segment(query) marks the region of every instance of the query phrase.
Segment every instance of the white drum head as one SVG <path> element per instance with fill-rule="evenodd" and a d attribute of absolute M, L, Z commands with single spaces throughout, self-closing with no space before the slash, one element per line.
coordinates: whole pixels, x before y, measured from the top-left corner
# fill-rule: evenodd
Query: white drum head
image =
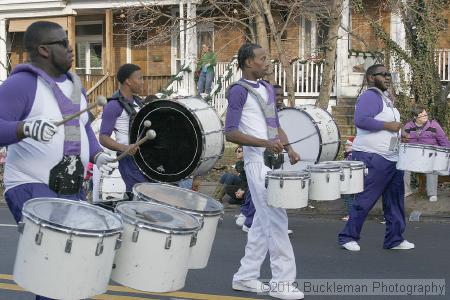
<path fill-rule="evenodd" d="M 89 204 L 85 202 L 68 200 L 55 198 L 36 198 L 26 202 L 23 209 L 23 215 L 33 221 L 46 224 L 56 229 L 67 230 L 83 234 L 96 233 L 114 233 L 122 230 L 122 223 L 119 217 L 108 211 L 99 207 Z"/>
<path fill-rule="evenodd" d="M 125 221 L 134 224 L 141 224 L 148 228 L 155 229 L 169 230 L 169 231 L 177 233 L 186 232 L 186 233 L 193 232 L 199 229 L 200 225 L 196 218 L 180 210 L 165 206 L 143 201 L 127 201 L 119 204 L 116 208 L 116 212 L 121 215 Z"/>
<path fill-rule="evenodd" d="M 138 183 L 133 188 L 133 194 L 139 199 L 147 201 L 155 202 L 173 207 L 196 214 L 201 214 L 207 216 L 218 215 L 222 213 L 223 209 L 222 204 L 208 196 L 197 192 L 165 184 L 153 183 Z"/>
<path fill-rule="evenodd" d="M 290 163 L 285 163 L 282 167 L 286 170 L 302 170 L 306 169 L 308 165 L 315 163 L 319 156 L 320 146 L 321 142 L 319 133 L 314 122 L 309 116 L 309 115 L 295 108 L 287 108 L 278 112 L 281 127 L 285 132 L 288 138 L 289 144 L 300 139 L 307 138 L 290 146 L 300 155 L 301 161 L 294 165 L 290 165 Z M 286 153 L 285 157 L 285 161 L 290 161 Z"/>

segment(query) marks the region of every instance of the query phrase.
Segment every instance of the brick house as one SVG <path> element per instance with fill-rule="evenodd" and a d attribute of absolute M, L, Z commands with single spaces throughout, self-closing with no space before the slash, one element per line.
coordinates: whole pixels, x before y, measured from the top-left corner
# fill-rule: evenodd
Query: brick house
<path fill-rule="evenodd" d="M 219 64 L 216 69 L 216 77 L 224 74 L 225 70 L 245 38 L 239 29 L 222 28 L 213 24 L 200 24 L 189 26 L 183 22 L 179 25 L 182 30 L 170 40 L 154 46 L 141 46 L 139 40 L 133 40 L 124 28 L 129 25 L 122 19 L 126 18 L 122 8 L 139 6 L 143 2 L 147 5 L 157 4 L 168 6 L 174 15 L 184 15 L 187 19 L 194 18 L 201 7 L 198 0 L 146 0 L 142 1 L 124 0 L 26 0 L 0 1 L 0 82 L 4 80 L 12 68 L 19 63 L 26 61 L 26 55 L 22 45 L 23 33 L 28 25 L 37 20 L 49 20 L 59 23 L 67 31 L 70 42 L 75 51 L 76 57 L 74 68 L 82 78 L 85 86 L 91 95 L 103 94 L 108 95 L 117 87 L 114 76 L 118 67 L 124 63 L 138 64 L 143 70 L 145 77 L 144 95 L 153 94 L 166 87 L 172 76 L 178 73 L 182 65 L 190 64 L 193 66 L 200 44 L 206 42 L 211 44 L 218 57 Z M 350 0 L 345 0 L 337 51 L 336 73 L 332 97 L 331 106 L 336 105 L 336 99 L 355 97 L 362 82 L 364 67 L 375 61 L 368 51 L 383 50 L 379 42 L 374 36 L 365 17 L 351 12 Z M 290 27 L 283 38 L 289 56 L 299 58 L 293 64 L 297 103 L 313 103 L 319 92 L 320 78 L 323 66 L 317 59 L 320 55 L 317 50 L 322 41 L 323 30 L 317 15 L 309 14 Z M 399 16 L 393 12 L 381 9 L 379 3 L 383 0 L 366 1 L 371 7 L 369 14 L 380 19 L 383 27 L 398 44 L 404 45 L 404 32 Z M 438 61 L 443 81 L 450 81 L 450 37 L 448 28 L 441 35 L 438 47 L 440 49 Z M 183 81 L 171 85 L 180 94 L 195 94 L 195 86 L 192 72 L 184 72 Z M 234 73 L 228 82 L 223 82 L 221 90 L 214 99 L 214 104 L 219 111 L 225 107 L 223 91 L 228 83 L 239 76 L 235 66 L 228 70 Z M 275 69 L 276 81 L 284 86 L 284 78 L 282 70 L 276 64 Z M 350 36 L 343 28 L 351 29 L 360 37 Z M 445 14 L 450 19 L 450 11 Z M 366 43 L 361 43 L 359 38 L 363 39 Z"/>

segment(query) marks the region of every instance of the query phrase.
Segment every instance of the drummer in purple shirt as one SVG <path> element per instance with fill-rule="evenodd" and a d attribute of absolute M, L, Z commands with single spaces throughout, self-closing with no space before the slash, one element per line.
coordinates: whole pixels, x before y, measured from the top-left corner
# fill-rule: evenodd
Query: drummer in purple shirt
<path fill-rule="evenodd" d="M 143 105 L 141 100 L 137 95 L 142 92 L 143 82 L 143 75 L 139 66 L 132 64 L 124 64 L 119 69 L 117 73 L 117 78 L 120 84 L 119 89 L 112 96 L 103 110 L 99 139 L 101 144 L 108 149 L 121 153 L 129 148 L 133 147 L 133 144 L 129 145 L 129 137 L 131 125 L 136 114 Z M 139 169 L 132 156 L 137 152 L 137 148 L 127 153 L 129 154 L 119 161 L 119 170 L 126 186 L 126 191 L 129 197 L 132 197 L 132 188 L 137 183 L 149 181 Z M 111 136 L 114 130 L 116 140 L 112 139 Z"/>
<path fill-rule="evenodd" d="M 406 133 L 407 143 L 432 145 L 435 146 L 450 147 L 450 143 L 444 131 L 436 120 L 429 120 L 427 112 L 423 106 L 417 106 L 412 111 L 413 120 L 409 121 L 404 127 L 404 132 Z M 438 174 L 434 174 L 426 174 L 426 188 L 428 197 L 431 202 L 437 201 L 437 196 Z M 404 179 L 405 183 L 405 197 L 406 197 L 412 194 L 410 185 L 411 177 L 411 172 L 405 170 L 405 175 Z"/>
<path fill-rule="evenodd" d="M 398 158 L 398 147 L 401 126 L 400 115 L 387 91 L 390 84 L 391 76 L 387 71 L 384 65 L 376 64 L 367 68 L 366 77 L 369 89 L 364 92 L 357 100 L 354 117 L 357 134 L 353 143 L 353 160 L 364 162 L 369 171 L 364 181 L 364 191 L 356 195 L 355 199 L 350 212 L 349 219 L 345 227 L 338 236 L 338 242 L 344 248 L 350 251 L 359 251 L 360 247 L 358 243 L 363 224 L 369 212 L 382 195 L 384 215 L 386 222 L 386 228 L 383 248 L 388 249 L 403 250 L 415 248 L 413 244 L 404 239 L 403 234 L 405 227 L 403 171 L 397 170 L 396 165 Z"/>

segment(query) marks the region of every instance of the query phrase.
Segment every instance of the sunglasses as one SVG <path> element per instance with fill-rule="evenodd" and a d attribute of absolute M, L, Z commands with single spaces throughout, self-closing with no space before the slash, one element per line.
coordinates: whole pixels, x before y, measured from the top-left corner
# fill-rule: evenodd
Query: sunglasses
<path fill-rule="evenodd" d="M 237 150 L 236 153 L 242 153 L 244 151 L 242 150 Z"/>
<path fill-rule="evenodd" d="M 371 76 L 375 76 L 379 75 L 385 77 L 392 77 L 392 74 L 389 72 L 383 72 L 379 73 L 376 73 Z"/>
<path fill-rule="evenodd" d="M 64 48 L 68 48 L 69 44 L 69 40 L 68 39 L 65 39 L 61 40 L 55 41 L 43 43 L 40 45 L 60 45 L 64 47 Z"/>

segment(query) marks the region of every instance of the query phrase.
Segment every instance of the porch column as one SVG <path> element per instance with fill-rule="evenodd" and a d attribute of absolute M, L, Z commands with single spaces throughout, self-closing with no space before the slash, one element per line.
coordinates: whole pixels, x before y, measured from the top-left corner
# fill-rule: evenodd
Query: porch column
<path fill-rule="evenodd" d="M 349 60 L 348 56 L 349 52 L 349 35 L 347 30 L 350 30 L 350 17 L 349 0 L 344 0 L 342 13 L 341 26 L 338 32 L 339 39 L 337 41 L 337 49 L 336 72 L 336 93 L 337 97 L 346 96 L 343 93 L 343 87 L 348 86 L 349 84 Z"/>
<path fill-rule="evenodd" d="M 6 26 L 6 19 L 2 18 L 0 20 L 0 84 L 4 82 L 6 80 L 7 76 L 8 61 L 7 56 L 7 50 L 6 41 L 7 37 Z"/>
<path fill-rule="evenodd" d="M 186 22 L 184 6 L 184 1 L 180 0 L 179 8 L 180 28 L 180 42 L 179 46 L 180 52 L 180 67 L 184 66 L 186 62 L 186 42 L 185 38 L 186 32 Z M 187 94 L 186 93 L 187 87 L 186 80 L 184 77 L 179 83 L 179 85 L 178 94 L 183 95 Z M 176 71 L 179 72 L 179 70 Z"/>
<path fill-rule="evenodd" d="M 68 16 L 67 19 L 67 32 L 69 43 L 72 47 L 74 56 L 72 66 L 72 70 L 75 71 L 76 65 L 76 57 L 77 59 L 76 50 L 76 42 L 75 23 L 75 16 Z"/>
<path fill-rule="evenodd" d="M 114 68 L 115 64 L 113 44 L 113 14 L 112 9 L 106 9 L 105 14 L 105 70 L 103 70 L 107 72 L 111 75 L 115 73 L 115 69 Z"/>
<path fill-rule="evenodd" d="M 186 73 L 187 79 L 188 91 L 188 95 L 197 95 L 194 77 L 194 72 L 196 67 L 197 55 L 197 42 L 196 17 L 196 4 L 188 0 L 187 7 L 187 20 L 186 43 L 186 51 L 187 61 L 189 64 L 192 72 Z"/>
<path fill-rule="evenodd" d="M 398 7 L 391 10 L 390 21 L 390 38 L 394 41 L 404 50 L 406 49 L 406 34 L 405 29 L 402 18 L 399 11 L 398 12 Z M 403 62 L 402 66 L 396 66 L 394 57 L 391 56 L 389 64 L 390 64 L 390 68 L 393 72 L 393 78 L 392 78 L 395 83 L 400 83 L 400 79 L 398 73 L 398 68 L 403 69 L 404 74 L 410 74 L 410 66 Z"/>

